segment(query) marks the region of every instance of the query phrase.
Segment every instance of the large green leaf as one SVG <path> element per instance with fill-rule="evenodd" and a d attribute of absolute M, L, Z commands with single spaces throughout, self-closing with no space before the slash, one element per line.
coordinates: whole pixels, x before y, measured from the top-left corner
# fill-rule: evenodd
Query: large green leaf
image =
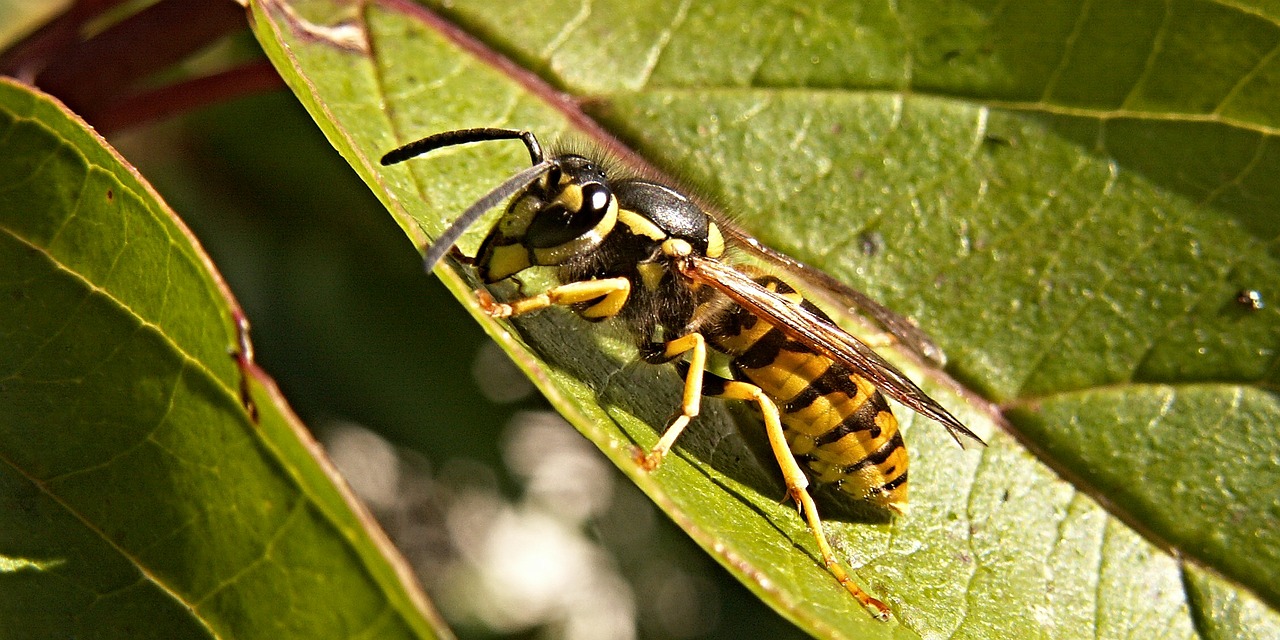
<path fill-rule="evenodd" d="M 229 354 L 238 345 L 234 303 L 189 233 L 144 181 L 90 130 L 51 99 L 9 80 L 0 82 L 0 314 L 0 627 L 5 637 L 44 638 L 89 637 L 348 637 L 415 638 L 445 635 L 379 532 L 338 486 L 306 433 L 267 379 L 253 367 L 243 370 Z M 251 418 L 241 399 L 242 379 L 259 411 Z"/>
<path fill-rule="evenodd" d="M 660 470 L 646 475 L 630 462 L 632 445 L 650 446 L 679 394 L 675 373 L 637 364 L 617 331 L 589 332 L 567 312 L 549 311 L 507 326 L 476 316 L 564 413 L 690 534 L 780 612 L 816 634 L 847 637 L 1023 636 L 1269 636 L 1280 630 L 1280 445 L 1276 355 L 1280 340 L 1276 248 L 1280 161 L 1274 143 L 1279 24 L 1268 8 L 1198 2 L 1072 3 L 897 2 L 883 3 L 447 3 L 447 18 L 395 1 L 356 5 L 317 1 L 255 5 L 254 25 L 266 51 L 333 142 L 419 246 L 479 195 L 528 161 L 518 143 L 454 149 L 386 171 L 375 164 L 382 152 L 416 137 L 458 127 L 500 125 L 586 138 L 636 163 L 634 152 L 694 185 L 767 242 L 869 292 L 920 322 L 952 356 L 947 369 L 967 390 L 951 386 L 936 372 L 907 367 L 992 444 L 981 452 L 962 452 L 934 425 L 904 415 L 912 458 L 912 513 L 891 525 L 835 524 L 831 536 L 864 585 L 891 602 L 895 623 L 872 623 L 820 568 L 804 525 L 779 499 L 781 489 L 731 415 L 715 402 Z M 437 271 L 475 313 L 468 273 Z M 1237 302 L 1240 291 L 1258 291 L 1262 309 Z"/>

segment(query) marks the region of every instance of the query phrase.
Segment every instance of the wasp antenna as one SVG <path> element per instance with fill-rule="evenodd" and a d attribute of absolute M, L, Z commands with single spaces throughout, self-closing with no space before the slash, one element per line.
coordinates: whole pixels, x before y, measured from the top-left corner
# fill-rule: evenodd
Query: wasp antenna
<path fill-rule="evenodd" d="M 477 142 L 518 139 L 525 144 L 529 152 L 532 164 L 536 165 L 544 160 L 543 152 L 535 135 L 529 131 L 495 128 L 472 128 L 444 132 L 426 137 L 406 144 L 390 151 L 381 158 L 380 163 L 384 166 L 395 164 L 427 153 L 440 148 Z"/>
<path fill-rule="evenodd" d="M 463 233 L 486 212 L 536 181 L 543 175 L 559 166 L 554 160 L 544 160 L 508 179 L 469 207 L 426 250 L 424 256 L 424 267 L 427 272 L 431 272 L 456 243 Z"/>

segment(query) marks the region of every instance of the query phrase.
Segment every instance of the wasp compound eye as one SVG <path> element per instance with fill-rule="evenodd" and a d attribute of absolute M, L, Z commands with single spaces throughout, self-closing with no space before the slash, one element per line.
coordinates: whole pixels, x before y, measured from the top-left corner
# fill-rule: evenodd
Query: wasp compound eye
<path fill-rule="evenodd" d="M 612 195 L 607 187 L 599 183 L 590 183 L 583 185 L 569 184 L 552 200 L 544 205 L 531 222 L 526 235 L 526 243 L 532 248 L 547 248 L 559 246 L 577 239 L 596 230 L 609 211 Z"/>
<path fill-rule="evenodd" d="M 594 218 L 598 220 L 604 216 L 608 209 L 612 195 L 609 189 L 600 183 L 591 183 L 582 186 L 582 203 L 580 215 Z"/>

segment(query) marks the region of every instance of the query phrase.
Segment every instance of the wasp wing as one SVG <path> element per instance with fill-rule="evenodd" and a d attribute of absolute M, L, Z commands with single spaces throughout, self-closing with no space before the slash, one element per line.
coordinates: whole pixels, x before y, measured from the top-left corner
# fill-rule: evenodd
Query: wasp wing
<path fill-rule="evenodd" d="M 945 353 L 927 334 L 906 318 L 879 303 L 870 297 L 825 273 L 789 256 L 770 248 L 743 231 L 721 222 L 722 230 L 735 241 L 735 246 L 746 249 L 765 261 L 773 264 L 811 285 L 805 292 L 807 297 L 823 297 L 833 307 L 843 306 L 871 319 L 900 342 L 930 363 L 938 367 L 945 365 Z"/>
<path fill-rule="evenodd" d="M 778 294 L 765 288 L 740 271 L 717 260 L 692 255 L 681 263 L 680 271 L 694 281 L 716 289 L 741 306 L 775 326 L 789 337 L 836 361 L 851 367 L 885 394 L 915 411 L 942 424 L 963 448 L 971 444 L 985 444 L 982 440 L 908 378 L 869 347 L 829 321 L 807 310 Z"/>

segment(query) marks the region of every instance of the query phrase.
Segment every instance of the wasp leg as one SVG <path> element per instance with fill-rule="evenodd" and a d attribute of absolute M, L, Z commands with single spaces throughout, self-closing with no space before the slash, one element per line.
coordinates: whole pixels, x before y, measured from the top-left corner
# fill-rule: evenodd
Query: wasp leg
<path fill-rule="evenodd" d="M 815 503 L 807 490 L 808 478 L 804 475 L 790 450 L 784 434 L 777 405 L 759 387 L 745 382 L 726 380 L 718 390 L 707 384 L 707 394 L 723 398 L 753 402 L 758 405 L 763 418 L 771 448 L 781 469 L 788 492 L 800 509 L 815 537 L 826 568 L 846 590 L 879 620 L 889 620 L 889 609 L 884 603 L 868 594 L 857 585 L 838 562 L 827 540 Z"/>
<path fill-rule="evenodd" d="M 704 376 L 711 376 L 705 370 L 707 354 L 705 337 L 698 333 L 691 333 L 665 343 L 661 352 L 646 356 L 646 360 L 653 362 L 666 362 L 690 352 L 689 361 L 678 364 L 685 381 L 680 412 L 670 423 L 656 445 L 647 453 L 637 451 L 636 460 L 644 469 L 651 471 L 657 467 L 689 422 L 699 414 L 702 395 Z"/>
<path fill-rule="evenodd" d="M 540 294 L 500 304 L 485 289 L 476 292 L 480 305 L 486 313 L 495 318 L 505 318 L 520 315 L 555 305 L 568 305 L 600 300 L 579 313 L 587 320 L 602 320 L 616 315 L 624 306 L 630 294 L 630 282 L 625 276 L 598 280 L 587 280 L 568 283 L 554 287 Z"/>

